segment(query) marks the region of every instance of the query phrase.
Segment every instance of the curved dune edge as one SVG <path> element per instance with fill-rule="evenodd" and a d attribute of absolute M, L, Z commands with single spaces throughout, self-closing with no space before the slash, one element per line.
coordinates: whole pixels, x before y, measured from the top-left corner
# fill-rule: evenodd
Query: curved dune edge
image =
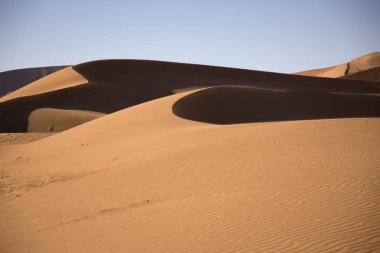
<path fill-rule="evenodd" d="M 28 121 L 28 132 L 58 132 L 63 131 L 87 122 L 103 116 L 106 114 L 102 113 L 88 111 L 68 110 L 48 108 L 43 108 L 33 111 L 30 115 Z"/>
<path fill-rule="evenodd" d="M 22 69 L 18 69 L 2 72 L 0 72 L 0 97 L 4 96 L 33 82 L 43 77 L 70 66 L 46 66 L 44 67 L 26 68 Z"/>
<path fill-rule="evenodd" d="M 0 98 L 0 102 L 8 101 L 17 98 L 36 95 L 53 91 L 67 88 L 79 85 L 88 83 L 88 80 L 86 79 L 71 67 L 67 67 L 35 81 L 9 94 L 5 96 Z"/>
<path fill-rule="evenodd" d="M 231 124 L 278 121 L 321 119 L 363 117 L 380 117 L 380 97 L 376 95 L 366 95 L 343 93 L 345 94 L 334 93 L 312 92 L 284 91 L 272 90 L 241 86 L 220 86 L 200 90 L 183 97 L 176 102 L 172 108 L 173 113 L 178 116 L 185 119 L 216 124 Z"/>
<path fill-rule="evenodd" d="M 63 111 L 70 110 L 79 112 L 83 111 L 98 113 L 98 115 L 111 113 L 133 105 L 130 101 L 118 97 L 106 90 L 100 89 L 87 84 L 83 84 L 67 88 L 60 89 L 36 95 L 17 98 L 0 103 L 0 111 L 3 111 L 0 115 L 0 132 L 27 132 L 29 127 L 29 120 L 30 116 L 34 111 L 46 108 L 49 108 Z M 49 125 L 51 125 L 50 118 L 55 117 L 59 122 L 58 115 L 64 116 L 61 121 L 67 121 L 70 117 L 72 123 L 66 122 L 73 127 L 78 123 L 83 123 L 84 118 L 81 113 L 72 114 L 69 118 L 65 117 L 69 114 L 59 114 L 55 115 L 53 110 L 51 110 L 51 116 L 40 117 L 39 126 L 46 126 L 46 129 L 50 129 Z M 94 119 L 94 117 L 87 117 L 88 121 Z"/>
<path fill-rule="evenodd" d="M 4 177 L 1 182 L 0 225 L 3 229 L 0 246 L 6 252 L 82 252 L 86 251 L 115 252 L 125 251 L 134 252 L 267 252 L 375 252 L 380 250 L 379 162 L 380 118 L 315 120 L 311 121 L 290 121 L 254 124 L 228 125 L 215 125 L 185 120 L 174 115 L 171 110 L 175 103 L 191 93 L 187 92 L 152 101 L 111 114 L 39 141 L 10 148 L 0 156 L 0 163 Z"/>
<path fill-rule="evenodd" d="M 64 110 L 89 111 L 107 114 L 132 106 L 190 89 L 228 85 L 247 86 L 259 88 L 309 92 L 339 92 L 374 93 L 379 91 L 379 87 L 364 81 L 323 78 L 309 77 L 249 70 L 191 64 L 140 60 L 104 60 L 80 64 L 54 73 L 39 80 L 3 98 L 0 103 L 0 132 L 28 132 L 28 120 L 31 113 L 36 110 L 46 108 L 52 108 Z M 82 122 L 80 117 L 72 122 Z"/>
<path fill-rule="evenodd" d="M 294 73 L 295 75 L 312 76 L 321 77 L 332 78 L 336 78 L 343 77 L 345 74 L 347 70 L 347 64 L 342 64 L 335 66 L 326 68 L 310 70 Z"/>
<path fill-rule="evenodd" d="M 293 74 L 300 75 L 310 76 L 325 77 L 334 78 L 345 77 L 345 76 L 361 72 L 373 68 L 380 66 L 380 52 L 373 53 L 356 58 L 347 63 L 342 64 L 335 66 L 327 68 L 318 69 L 312 70 L 308 70 L 295 73 Z"/>

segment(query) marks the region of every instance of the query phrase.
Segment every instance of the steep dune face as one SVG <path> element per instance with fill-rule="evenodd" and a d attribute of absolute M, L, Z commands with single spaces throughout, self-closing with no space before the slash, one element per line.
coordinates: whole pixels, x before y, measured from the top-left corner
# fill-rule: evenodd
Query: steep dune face
<path fill-rule="evenodd" d="M 208 66 L 165 62 L 136 60 L 106 60 L 81 64 L 60 71 L 37 81 L 0 99 L 0 132 L 24 132 L 29 129 L 28 120 L 31 113 L 35 110 L 46 108 L 95 112 L 96 113 L 109 113 L 148 101 L 170 95 L 190 88 L 226 85 L 232 84 L 271 89 L 311 91 L 348 92 L 368 93 L 375 92 L 378 88 L 365 82 L 353 80 L 335 80 L 320 78 L 247 70 Z M 40 122 L 41 129 L 51 129 L 51 122 Z M 72 124 L 64 124 L 68 126 L 75 126 L 76 122 L 83 122 L 75 119 Z M 65 127 L 56 125 L 52 128 L 65 130 Z M 77 113 L 79 117 L 84 118 Z"/>
<path fill-rule="evenodd" d="M 371 54 L 370 54 L 356 58 L 347 63 L 342 64 L 335 66 L 327 68 L 313 70 L 309 70 L 295 73 L 297 75 L 315 76 L 322 77 L 327 77 L 334 78 L 343 77 L 378 67 L 380 66 L 380 52 L 376 52 Z M 362 78 L 366 78 L 365 74 Z M 368 80 L 366 79 L 360 79 L 363 80 Z"/>
<path fill-rule="evenodd" d="M 180 118 L 171 113 L 181 100 L 190 101 L 186 106 L 198 106 L 197 102 L 204 102 L 203 97 L 210 99 L 224 99 L 224 92 L 247 94 L 246 102 L 269 98 L 269 108 L 278 109 L 284 104 L 271 90 L 266 91 L 245 87 L 243 92 L 237 87 L 217 87 L 198 91 L 183 93 L 152 101 L 111 114 L 34 143 L 0 149 L 0 164 L 2 168 L 0 222 L 3 232 L 0 238 L 0 247 L 3 252 L 126 252 L 340 252 L 376 252 L 380 250 L 380 206 L 379 202 L 380 132 L 380 118 L 363 118 L 285 121 L 240 124 L 218 125 Z M 231 115 L 237 111 L 227 111 L 220 102 L 208 101 L 220 107 L 221 114 Z M 350 98 L 344 104 L 350 112 L 359 101 Z M 302 112 L 313 114 L 314 107 L 306 105 Z M 374 98 L 364 95 L 359 99 L 365 104 Z M 304 101 L 296 97 L 292 103 L 304 107 Z M 262 108 L 261 104 L 253 109 L 259 113 Z M 241 100 L 225 101 L 234 104 Z M 320 106 L 325 102 L 322 96 Z"/>
<path fill-rule="evenodd" d="M 53 73 L 69 66 L 53 66 L 51 67 L 46 67 L 32 68 L 22 69 L 7 71 L 0 73 L 0 97 L 5 95 L 18 89 L 22 87 L 43 77 Z"/>

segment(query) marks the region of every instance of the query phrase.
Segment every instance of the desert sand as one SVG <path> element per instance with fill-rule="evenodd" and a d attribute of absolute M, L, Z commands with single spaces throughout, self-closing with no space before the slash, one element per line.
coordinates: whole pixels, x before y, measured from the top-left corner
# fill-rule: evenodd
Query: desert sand
<path fill-rule="evenodd" d="M 268 89 L 305 91 L 306 92 L 354 92 L 361 93 L 376 92 L 377 88 L 366 81 L 358 80 L 324 79 L 315 77 L 303 76 L 248 70 L 190 64 L 140 60 L 104 60 L 80 64 L 63 69 L 36 81 L 0 98 L 0 132 L 44 132 L 50 129 L 52 132 L 62 131 L 78 125 L 102 115 L 112 113 L 128 107 L 188 90 L 232 84 Z M 67 110 L 71 112 L 69 117 L 61 117 L 61 121 L 52 120 L 57 109 L 68 116 Z M 35 111 L 39 111 L 38 117 L 30 117 L 36 114 Z"/>
<path fill-rule="evenodd" d="M 362 72 L 378 67 L 380 67 L 380 52 L 373 53 L 356 58 L 346 63 L 331 67 L 319 69 L 311 70 L 304 71 L 295 73 L 297 75 L 315 76 L 322 77 L 327 77 L 334 78 L 343 77 Z M 362 75 L 361 81 L 366 76 Z M 370 79 L 371 81 L 374 79 Z"/>
<path fill-rule="evenodd" d="M 373 82 L 379 82 L 380 80 L 380 67 L 375 67 L 363 71 L 351 74 L 344 76 L 344 78 L 356 80 L 365 80 Z"/>
<path fill-rule="evenodd" d="M 39 140 L 50 136 L 54 134 L 55 133 L 44 132 L 42 133 L 0 133 L 0 145 L 4 145 L 21 144 L 27 143 Z"/>
<path fill-rule="evenodd" d="M 77 76 L 65 86 L 66 81 L 43 85 L 44 78 L 5 97 L 0 106 L 0 113 L 12 115 L 3 104 L 26 108 L 40 99 L 50 101 L 50 107 L 43 103 L 14 119 L 8 129 L 44 129 L 46 125 L 63 126 L 57 130 L 61 132 L 42 139 L 21 144 L 0 145 L 0 166 L 1 170 L 0 193 L 0 246 L 1 252 L 380 252 L 380 173 L 380 108 L 379 83 L 359 80 L 323 78 L 195 65 L 142 61 L 103 61 L 77 65 L 65 70 L 65 77 Z M 73 122 L 82 116 L 83 121 L 64 126 L 69 122 Z M 87 99 L 87 92 L 95 92 L 96 96 Z M 36 133 L 22 133 L 23 138 L 30 136 Z M 175 94 L 177 90 L 196 89 Z M 120 98 L 115 103 L 107 98 Z M 25 124 L 25 115 L 32 121 Z"/>
<path fill-rule="evenodd" d="M 20 69 L 2 72 L 0 74 L 0 97 L 12 92 L 26 85 L 43 77 L 53 73 L 69 66 L 50 66 L 48 67 L 42 67 L 32 68 Z"/>

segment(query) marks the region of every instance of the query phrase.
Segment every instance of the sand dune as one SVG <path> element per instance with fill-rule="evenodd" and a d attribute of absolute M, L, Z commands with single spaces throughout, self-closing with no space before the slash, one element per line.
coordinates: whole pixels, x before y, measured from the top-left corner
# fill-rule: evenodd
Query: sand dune
<path fill-rule="evenodd" d="M 338 78 L 364 71 L 380 66 L 380 52 L 377 52 L 356 58 L 347 63 L 342 64 L 335 66 L 327 68 L 311 70 L 304 71 L 295 73 L 297 75 L 315 76 L 322 77 Z"/>
<path fill-rule="evenodd" d="M 310 70 L 294 73 L 294 74 L 298 75 L 311 76 L 323 77 L 332 78 L 344 77 L 348 67 L 347 63 L 345 64 L 341 64 L 336 66 L 325 68 L 320 69 Z"/>
<path fill-rule="evenodd" d="M 379 89 L 364 81 L 344 80 L 335 80 L 248 70 L 189 64 L 136 60 L 105 60 L 81 64 L 64 69 L 30 84 L 0 99 L 0 132 L 25 132 L 31 129 L 28 120 L 33 111 L 46 108 L 75 111 L 79 119 L 75 119 L 74 114 L 72 123 L 66 124 L 67 128 L 83 122 L 82 111 L 95 112 L 99 115 L 111 113 L 125 108 L 182 91 L 194 88 L 225 85 L 242 85 L 261 88 L 272 89 L 307 91 L 351 92 L 368 93 L 374 92 Z M 41 117 L 39 130 L 51 128 L 51 122 L 44 122 Z M 55 129 L 66 130 L 61 126 L 56 126 Z"/>
<path fill-rule="evenodd" d="M 3 229 L 0 245 L 4 252 L 81 252 L 85 251 L 114 252 L 223 252 L 375 252 L 380 250 L 380 209 L 378 203 L 380 155 L 380 118 L 357 118 L 285 121 L 281 118 L 276 122 L 218 125 L 180 118 L 172 113 L 181 100 L 190 101 L 186 106 L 199 106 L 192 96 L 215 95 L 227 91 L 233 93 L 237 87 L 220 87 L 187 92 L 152 101 L 108 115 L 40 141 L 22 145 L 7 146 L 0 159 L 2 167 L 0 224 Z M 248 88 L 242 93 L 255 99 L 266 92 L 269 103 L 279 103 L 268 108 L 277 108 L 282 105 L 272 92 Z M 344 104 L 349 112 L 357 104 L 357 100 L 351 97 Z M 362 94 L 359 99 L 365 104 L 375 98 Z M 304 100 L 294 99 L 294 103 L 302 108 Z M 303 111 L 313 113 L 314 107 L 306 106 Z M 240 101 L 233 94 L 231 103 Z M 222 111 L 230 116 L 234 111 Z"/>
<path fill-rule="evenodd" d="M 69 89 L 58 89 L 54 91 L 31 96 L 27 96 L 8 100 L 0 103 L 0 128 L 1 132 L 26 132 L 33 129 L 29 120 L 34 111 L 49 108 L 63 111 L 64 110 L 77 111 L 71 115 L 72 123 L 67 122 L 66 126 L 75 126 L 75 123 L 79 123 L 90 112 L 94 115 L 102 116 L 105 113 L 110 113 L 132 105 L 127 101 L 120 99 L 105 91 L 92 88 L 88 85 L 84 84 L 73 87 Z M 57 129 L 66 130 L 63 126 L 52 125 L 51 120 L 43 120 L 55 117 L 54 113 L 57 111 L 49 110 L 54 115 L 48 116 L 49 113 L 45 114 L 45 117 L 39 119 L 39 129 Z M 84 110 L 86 115 L 81 115 Z M 60 120 L 64 121 L 65 119 Z"/>
<path fill-rule="evenodd" d="M 262 89 L 240 86 L 219 86 L 195 92 L 178 100 L 173 106 L 173 111 L 176 115 L 187 119 L 216 124 L 232 124 L 256 122 L 268 122 L 273 121 L 338 118 L 367 117 L 380 117 L 380 96 L 371 94 L 337 93 L 315 92 L 285 91 Z"/>
<path fill-rule="evenodd" d="M 34 110 L 30 115 L 28 121 L 28 132 L 57 132 L 65 130 L 84 123 L 97 118 L 106 115 L 103 113 L 93 112 L 73 110 L 63 110 L 47 108 Z M 48 125 L 48 128 L 45 127 Z"/>
<path fill-rule="evenodd" d="M 8 101 L 17 98 L 26 97 L 54 91 L 70 87 L 76 86 L 87 83 L 87 80 L 80 75 L 70 67 L 68 67 L 59 71 L 54 74 L 46 76 L 45 78 L 40 79 L 25 86 L 19 89 L 4 97 L 0 98 L 0 102 Z"/>
<path fill-rule="evenodd" d="M 348 79 L 359 80 L 364 80 L 374 82 L 380 82 L 380 67 L 376 67 L 367 70 L 347 75 L 344 77 Z M 377 85 L 379 84 L 374 84 Z"/>
<path fill-rule="evenodd" d="M 56 72 L 2 98 L 0 105 L 0 130 L 26 132 L 63 131 L 55 134 L 37 133 L 0 134 L 0 252 L 9 252 L 376 252 L 380 252 L 380 173 L 380 87 L 378 82 L 355 80 L 355 75 L 373 75 L 363 71 L 337 79 L 284 74 L 198 65 L 136 60 L 111 60 L 84 63 Z"/>
<path fill-rule="evenodd" d="M 50 67 L 42 67 L 34 68 L 20 69 L 2 72 L 0 74 L 0 97 L 5 95 L 18 89 L 22 87 L 43 77 L 53 73 L 61 69 L 68 67 L 69 66 L 52 66 Z"/>

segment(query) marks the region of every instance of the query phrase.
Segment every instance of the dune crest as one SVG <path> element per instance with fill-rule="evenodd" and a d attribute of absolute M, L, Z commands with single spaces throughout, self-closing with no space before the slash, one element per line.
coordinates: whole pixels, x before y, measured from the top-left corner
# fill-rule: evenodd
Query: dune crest
<path fill-rule="evenodd" d="M 149 101 L 171 95 L 178 92 L 196 88 L 213 87 L 227 85 L 247 86 L 256 88 L 311 92 L 342 92 L 371 93 L 379 91 L 379 86 L 364 81 L 321 78 L 239 69 L 191 64 L 140 60 L 103 60 L 79 64 L 56 72 L 18 90 L 0 99 L 0 132 L 28 132 L 28 119 L 33 111 L 47 108 L 76 111 L 71 117 L 72 123 L 66 125 L 73 127 L 80 123 L 84 123 L 83 118 L 92 119 L 80 114 L 84 111 L 102 114 L 107 114 Z M 42 117 L 39 123 L 42 129 L 50 129 L 50 122 L 43 120 L 50 117 Z M 67 128 L 58 128 L 64 130 Z"/>
<path fill-rule="evenodd" d="M 297 75 L 314 76 L 322 77 L 337 78 L 344 77 L 353 74 L 368 70 L 373 68 L 380 67 L 380 52 L 373 53 L 356 58 L 347 63 L 342 64 L 335 66 L 327 68 L 318 69 L 312 70 L 308 70 L 300 72 L 293 73 Z M 359 79 L 361 80 L 365 80 L 367 79 Z M 367 76 L 362 76 L 364 78 Z"/>
<path fill-rule="evenodd" d="M 303 120 L 245 124 L 217 125 L 180 118 L 172 113 L 173 106 L 181 100 L 203 91 L 225 91 L 225 86 L 208 89 L 177 94 L 131 107 L 97 119 L 42 140 L 9 148 L 0 157 L 3 178 L 0 184 L 0 225 L 3 229 L 0 246 L 6 252 L 76 252 L 91 251 L 118 252 L 122 251 L 141 252 L 326 252 L 352 251 L 357 252 L 375 252 L 380 250 L 380 207 L 378 197 L 380 154 L 379 150 L 380 118 L 353 118 L 304 121 Z M 256 96 L 257 90 L 247 91 L 242 92 Z"/>
<path fill-rule="evenodd" d="M 51 92 L 57 90 L 75 86 L 82 84 L 84 84 L 88 82 L 84 77 L 70 67 L 67 67 L 43 78 L 29 84 L 5 96 L 0 98 L 0 103 L 6 101 L 17 98 L 36 95 L 43 93 Z"/>
<path fill-rule="evenodd" d="M 19 69 L 2 72 L 0 74 L 0 97 L 19 89 L 26 85 L 27 85 L 43 77 L 53 73 L 69 66 L 50 66 L 48 67 L 41 67 L 33 68 Z"/>

